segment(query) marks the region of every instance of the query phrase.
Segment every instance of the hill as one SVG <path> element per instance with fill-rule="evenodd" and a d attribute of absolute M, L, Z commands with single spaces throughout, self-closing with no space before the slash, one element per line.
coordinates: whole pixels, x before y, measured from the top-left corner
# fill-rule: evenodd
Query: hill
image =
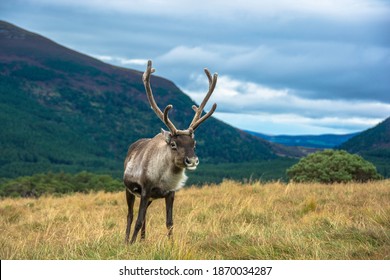
<path fill-rule="evenodd" d="M 286 146 L 296 146 L 312 148 L 318 148 L 322 149 L 327 148 L 333 148 L 340 145 L 348 140 L 353 137 L 360 133 L 342 134 L 341 135 L 335 134 L 311 135 L 269 135 L 261 133 L 250 131 L 245 131 L 253 135 L 274 143 L 282 144 Z"/>
<path fill-rule="evenodd" d="M 378 170 L 382 175 L 386 177 L 390 177 L 390 117 L 374 127 L 364 131 L 358 135 L 350 139 L 337 148 L 346 150 L 351 153 L 356 153 L 375 164 Z"/>
<path fill-rule="evenodd" d="M 153 137 L 164 126 L 150 108 L 145 94 L 140 72 L 113 66 L 69 49 L 41 36 L 22 29 L 6 22 L 0 20 L 0 110 L 0 122 L 2 126 L 0 133 L 1 146 L 0 151 L 0 177 L 13 177 L 41 172 L 53 171 L 78 172 L 82 170 L 110 173 L 119 177 L 122 172 L 124 157 L 130 144 L 140 138 Z M 249 161 L 263 161 L 277 158 L 270 143 L 234 128 L 214 118 L 211 118 L 197 129 L 197 153 L 203 163 L 228 163 Z M 178 128 L 187 128 L 193 116 L 192 106 L 194 102 L 170 81 L 154 75 L 151 80 L 157 103 L 163 108 L 168 104 L 174 105 L 171 118 Z"/>

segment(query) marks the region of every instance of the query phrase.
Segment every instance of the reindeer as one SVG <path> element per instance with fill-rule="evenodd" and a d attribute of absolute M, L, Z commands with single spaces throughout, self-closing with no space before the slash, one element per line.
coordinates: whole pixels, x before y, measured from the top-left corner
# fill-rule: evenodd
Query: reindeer
<path fill-rule="evenodd" d="M 215 103 L 209 112 L 201 117 L 204 108 L 214 90 L 217 80 L 217 72 L 212 77 L 208 70 L 204 69 L 209 81 L 209 90 L 199 108 L 193 104 L 192 108 L 196 113 L 188 129 L 184 130 L 178 130 L 167 116 L 173 105 L 167 105 L 163 113 L 155 102 L 150 84 L 150 75 L 156 70 L 152 67 L 152 63 L 149 59 L 147 68 L 143 75 L 143 81 L 148 100 L 152 108 L 156 114 L 169 130 L 168 132 L 161 128 L 161 133 L 157 134 L 154 138 L 141 139 L 132 144 L 129 148 L 124 164 L 124 183 L 126 187 L 126 198 L 128 206 L 127 224 L 125 242 L 129 242 L 130 229 L 133 219 L 133 209 L 136 196 L 140 197 L 140 202 L 138 215 L 130 243 L 134 243 L 140 230 L 141 230 L 141 239 L 145 239 L 146 211 L 154 199 L 165 198 L 166 208 L 166 225 L 168 232 L 168 237 L 172 237 L 173 225 L 173 207 L 175 192 L 184 186 L 187 179 L 185 174 L 185 170 L 195 170 L 199 164 L 199 160 L 195 153 L 195 145 L 194 132 L 198 127 L 202 123 L 213 114 L 217 106 Z"/>

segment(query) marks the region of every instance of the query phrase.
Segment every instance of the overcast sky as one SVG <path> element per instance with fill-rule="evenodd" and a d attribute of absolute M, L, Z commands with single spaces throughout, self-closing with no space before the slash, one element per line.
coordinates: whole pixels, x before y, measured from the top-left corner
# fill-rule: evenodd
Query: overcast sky
<path fill-rule="evenodd" d="M 170 79 L 197 102 L 201 101 L 207 89 L 208 83 L 203 71 L 204 67 L 219 74 L 217 87 L 209 103 L 219 103 L 214 116 L 239 128 L 270 134 L 300 134 L 347 133 L 364 130 L 390 116 L 390 0 L 251 0 L 247 1 L 211 0 L 51 0 L 0 0 L 0 18 L 31 31 L 36 32 L 72 49 L 95 57 L 109 63 L 139 70 L 145 69 L 147 59 L 152 59 L 157 75 Z"/>

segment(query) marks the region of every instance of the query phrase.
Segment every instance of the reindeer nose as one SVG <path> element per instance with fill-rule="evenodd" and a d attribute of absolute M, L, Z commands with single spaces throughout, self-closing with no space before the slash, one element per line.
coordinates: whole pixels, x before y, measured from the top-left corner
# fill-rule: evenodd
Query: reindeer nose
<path fill-rule="evenodd" d="M 199 164 L 199 160 L 198 157 L 190 157 L 192 158 L 186 157 L 184 161 L 185 165 L 186 165 L 187 169 L 196 169 L 197 165 Z"/>

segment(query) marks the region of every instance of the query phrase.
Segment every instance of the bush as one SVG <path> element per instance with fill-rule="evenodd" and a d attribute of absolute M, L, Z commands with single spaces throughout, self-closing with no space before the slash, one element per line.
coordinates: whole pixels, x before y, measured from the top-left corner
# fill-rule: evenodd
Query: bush
<path fill-rule="evenodd" d="M 324 150 L 324 151 L 313 153 L 304 158 L 287 170 L 287 174 L 291 180 L 298 182 L 306 182 L 335 183 L 347 182 L 351 181 L 364 182 L 371 180 L 377 180 L 382 178 L 373 164 L 365 160 L 361 157 L 357 155 L 353 155 L 343 150 Z"/>

